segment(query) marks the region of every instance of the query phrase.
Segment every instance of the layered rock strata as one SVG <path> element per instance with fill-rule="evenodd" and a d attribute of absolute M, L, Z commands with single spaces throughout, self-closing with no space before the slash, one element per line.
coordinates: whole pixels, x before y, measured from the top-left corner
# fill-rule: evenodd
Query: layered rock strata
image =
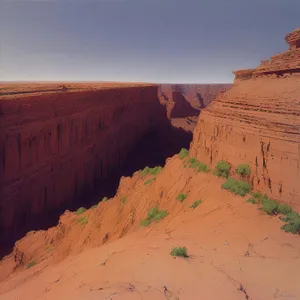
<path fill-rule="evenodd" d="M 167 148 L 172 143 L 170 131 L 171 126 L 166 116 L 166 109 L 158 100 L 158 86 L 145 85 L 133 86 L 94 88 L 92 90 L 76 88 L 63 89 L 55 92 L 48 92 L 42 91 L 18 94 L 8 92 L 0 98 L 0 109 L 1 113 L 0 126 L 0 242 L 1 246 L 10 237 L 20 230 L 35 217 L 42 219 L 46 215 L 77 200 L 87 196 L 101 184 L 101 180 L 105 179 L 115 170 L 120 168 L 126 161 L 128 154 L 144 136 L 154 131 L 165 133 L 164 142 Z"/>
<path fill-rule="evenodd" d="M 233 173 L 238 164 L 245 163 L 250 165 L 252 171 L 250 180 L 254 188 L 281 202 L 290 204 L 300 212 L 300 79 L 299 73 L 300 69 L 300 49 L 296 47 L 299 40 L 299 29 L 286 37 L 291 47 L 288 51 L 272 57 L 270 61 L 264 63 L 254 71 L 237 72 L 238 79 L 242 76 L 244 80 L 237 80 L 233 88 L 219 96 L 201 113 L 194 131 L 194 136 L 190 151 L 191 155 L 213 167 L 220 160 L 225 160 L 232 165 L 231 173 Z M 288 72 L 282 76 L 281 71 Z"/>

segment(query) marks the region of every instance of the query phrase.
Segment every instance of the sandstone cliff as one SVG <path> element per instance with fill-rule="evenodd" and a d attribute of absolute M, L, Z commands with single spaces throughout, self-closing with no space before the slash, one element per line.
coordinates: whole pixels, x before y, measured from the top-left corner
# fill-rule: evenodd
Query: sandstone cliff
<path fill-rule="evenodd" d="M 191 146 L 191 155 L 213 166 L 220 160 L 225 160 L 232 164 L 232 171 L 240 163 L 250 164 L 252 172 L 251 177 L 251 183 L 256 190 L 263 192 L 275 199 L 290 204 L 300 212 L 300 79 L 299 73 L 300 69 L 299 29 L 287 36 L 287 41 L 292 43 L 290 50 L 272 57 L 270 61 L 263 61 L 260 67 L 255 70 L 237 71 L 237 81 L 233 88 L 223 94 L 218 96 L 215 101 L 204 110 L 201 114 L 194 132 L 194 137 Z"/>
<path fill-rule="evenodd" d="M 0 128 L 0 199 L 0 244 L 3 251 L 3 244 L 16 234 L 18 238 L 28 230 L 41 227 L 46 216 L 62 211 L 76 202 L 90 196 L 95 189 L 105 188 L 111 182 L 103 181 L 127 162 L 129 153 L 141 141 L 143 137 L 154 132 L 165 135 L 160 140 L 162 145 L 159 150 L 148 143 L 148 148 L 153 150 L 153 155 L 163 157 L 162 162 L 168 155 L 172 155 L 180 149 L 180 131 L 173 135 L 170 123 L 167 119 L 165 107 L 159 103 L 157 86 L 145 85 L 120 85 L 97 88 L 97 85 L 91 88 L 74 86 L 66 89 L 47 88 L 42 91 L 38 89 L 26 91 L 3 92 L 0 102 L 1 119 Z M 132 166 L 139 159 L 135 157 L 131 162 Z M 174 142 L 175 135 L 178 141 Z"/>

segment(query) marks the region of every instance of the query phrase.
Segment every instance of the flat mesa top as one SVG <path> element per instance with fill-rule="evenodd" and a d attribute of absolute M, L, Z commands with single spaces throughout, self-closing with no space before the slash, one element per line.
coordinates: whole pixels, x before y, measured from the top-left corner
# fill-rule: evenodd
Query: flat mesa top
<path fill-rule="evenodd" d="M 50 82 L 52 83 L 46 82 L 0 82 L 0 98 L 13 98 L 24 94 L 29 95 L 33 95 L 45 93 L 66 92 L 98 90 L 105 89 L 123 88 L 140 87 L 144 87 L 155 86 L 155 84 L 139 83 L 108 82 Z"/>

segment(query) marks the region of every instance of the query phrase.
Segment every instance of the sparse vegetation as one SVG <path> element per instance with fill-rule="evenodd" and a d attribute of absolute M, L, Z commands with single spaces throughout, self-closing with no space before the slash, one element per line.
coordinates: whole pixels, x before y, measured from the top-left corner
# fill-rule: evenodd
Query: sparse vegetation
<path fill-rule="evenodd" d="M 144 226 L 148 226 L 152 223 L 150 222 L 156 221 L 156 222 L 164 218 L 168 215 L 168 211 L 166 210 L 159 210 L 157 206 L 153 207 L 155 208 L 150 209 L 148 213 L 147 218 L 141 221 L 141 225 Z"/>
<path fill-rule="evenodd" d="M 262 210 L 269 215 L 277 215 L 278 213 L 278 204 L 277 202 L 273 200 L 268 198 L 269 199 L 264 199 L 262 202 L 261 200 Z"/>
<path fill-rule="evenodd" d="M 126 202 L 127 198 L 128 197 L 124 196 L 121 198 L 121 201 L 124 205 Z"/>
<path fill-rule="evenodd" d="M 161 166 L 158 166 L 153 168 L 147 167 L 146 167 L 141 171 L 141 175 L 142 177 L 146 177 L 148 175 L 154 175 L 154 176 L 160 173 L 163 169 Z"/>
<path fill-rule="evenodd" d="M 150 184 L 157 179 L 156 178 L 156 177 L 153 178 L 148 180 L 144 182 L 145 185 L 149 185 Z"/>
<path fill-rule="evenodd" d="M 278 207 L 278 213 L 285 215 L 287 215 L 291 213 L 292 211 L 292 207 L 287 204 L 279 204 Z"/>
<path fill-rule="evenodd" d="M 291 207 L 287 204 L 280 204 L 276 201 L 272 199 L 271 199 L 266 195 L 262 195 L 261 193 L 257 192 L 253 193 L 251 198 L 246 201 L 248 202 L 261 205 L 261 209 L 266 213 L 269 215 L 274 215 L 281 214 L 285 216 L 281 217 L 280 218 L 281 221 L 286 222 L 281 228 L 282 230 L 296 234 L 300 232 L 300 216 L 297 212 L 293 211 Z"/>
<path fill-rule="evenodd" d="M 108 198 L 107 197 L 103 197 L 102 202 L 104 202 L 108 201 Z"/>
<path fill-rule="evenodd" d="M 189 207 L 195 209 L 196 207 L 200 205 L 203 201 L 201 200 L 197 200 Z"/>
<path fill-rule="evenodd" d="M 207 166 L 206 164 L 200 162 L 195 158 L 190 158 L 184 166 L 185 168 L 185 166 L 189 166 L 189 168 L 197 169 L 198 172 L 203 172 L 207 173 L 211 171 L 210 170 Z"/>
<path fill-rule="evenodd" d="M 171 250 L 170 254 L 171 256 L 182 257 L 186 258 L 189 257 L 187 252 L 187 248 L 185 247 L 175 247 Z"/>
<path fill-rule="evenodd" d="M 238 181 L 233 178 L 230 178 L 226 180 L 226 181 L 222 186 L 222 188 L 228 190 L 237 195 L 244 196 L 248 193 L 249 193 L 251 189 L 251 185 L 247 182 L 240 180 L 238 180 Z"/>
<path fill-rule="evenodd" d="M 297 212 L 293 211 L 292 211 L 285 216 L 285 218 L 281 218 L 282 221 L 287 222 L 287 223 L 282 226 L 281 229 L 287 232 L 292 232 L 290 233 L 296 234 L 300 232 L 300 216 Z"/>
<path fill-rule="evenodd" d="M 238 174 L 243 178 L 249 176 L 251 172 L 250 166 L 247 164 L 239 164 L 235 171 Z"/>
<path fill-rule="evenodd" d="M 96 204 L 92 206 L 91 209 L 93 210 L 97 208 L 98 206 L 98 204 Z"/>
<path fill-rule="evenodd" d="M 77 223 L 81 223 L 82 225 L 86 225 L 88 222 L 88 218 L 89 217 L 85 216 L 80 218 L 77 220 Z"/>
<path fill-rule="evenodd" d="M 227 162 L 223 161 L 219 161 L 216 166 L 215 170 L 214 170 L 213 174 L 219 177 L 228 178 L 229 172 L 231 168 L 231 167 Z"/>
<path fill-rule="evenodd" d="M 181 202 L 182 202 L 186 199 L 187 195 L 182 193 L 180 193 L 177 197 L 176 199 Z"/>
<path fill-rule="evenodd" d="M 83 207 L 81 207 L 76 211 L 76 215 L 79 215 L 85 212 L 87 209 Z"/>
<path fill-rule="evenodd" d="M 27 269 L 29 269 L 37 264 L 36 263 L 35 261 L 31 261 L 29 264 L 28 262 Z"/>
<path fill-rule="evenodd" d="M 189 154 L 189 151 L 186 149 L 184 148 L 183 147 L 179 153 L 179 158 L 182 160 L 186 158 Z"/>

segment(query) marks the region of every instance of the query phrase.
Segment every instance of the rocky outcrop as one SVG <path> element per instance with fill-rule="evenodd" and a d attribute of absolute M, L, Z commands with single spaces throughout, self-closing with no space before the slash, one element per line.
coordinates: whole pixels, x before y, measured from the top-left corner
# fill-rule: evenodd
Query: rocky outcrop
<path fill-rule="evenodd" d="M 213 166 L 220 160 L 225 160 L 232 164 L 232 171 L 241 163 L 250 164 L 252 172 L 250 180 L 254 188 L 281 202 L 289 203 L 300 212 L 300 80 L 299 72 L 300 68 L 300 49 L 295 46 L 297 39 L 292 37 L 298 36 L 299 28 L 286 39 L 291 42 L 292 47 L 289 51 L 272 57 L 268 63 L 264 61 L 261 66 L 254 71 L 237 72 L 237 78 L 246 74 L 247 80 L 238 80 L 232 89 L 217 97 L 206 109 L 202 111 L 194 132 L 194 138 L 191 144 L 191 155 Z M 282 71 L 289 72 L 283 76 L 277 76 Z"/>
<path fill-rule="evenodd" d="M 162 139 L 166 148 L 166 154 L 173 155 L 171 148 L 174 144 L 172 140 L 176 135 L 177 141 L 175 152 L 179 150 L 180 144 L 177 133 L 172 136 L 171 126 L 166 116 L 165 107 L 159 103 L 157 86 L 145 85 L 138 86 L 110 87 L 105 88 L 60 90 L 56 92 L 25 93 L 12 96 L 9 92 L 0 98 L 0 109 L 1 113 L 0 126 L 0 235 L 1 249 L 8 238 L 21 231 L 31 230 L 25 226 L 36 219 L 42 224 L 43 220 L 53 212 L 64 209 L 90 195 L 92 191 L 106 185 L 103 181 L 127 162 L 129 153 L 141 141 L 143 137 L 156 131 L 165 135 Z M 161 155 L 164 150 L 162 148 L 156 156 Z M 155 155 L 155 148 L 151 145 L 147 147 L 153 149 Z"/>
<path fill-rule="evenodd" d="M 253 72 L 256 70 L 254 69 L 245 69 L 241 70 L 238 70 L 233 72 L 235 76 L 235 78 L 234 82 L 237 83 L 239 81 L 244 80 L 251 79 L 253 75 Z"/>

